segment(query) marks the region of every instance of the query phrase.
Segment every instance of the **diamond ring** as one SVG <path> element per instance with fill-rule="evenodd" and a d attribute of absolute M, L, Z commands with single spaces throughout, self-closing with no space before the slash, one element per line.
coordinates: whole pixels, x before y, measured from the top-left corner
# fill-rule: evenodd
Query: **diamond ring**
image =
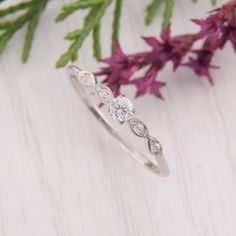
<path fill-rule="evenodd" d="M 126 97 L 121 95 L 115 98 L 110 88 L 103 84 L 97 83 L 96 77 L 91 73 L 87 71 L 83 71 L 74 65 L 71 65 L 66 68 L 71 82 L 77 93 L 92 113 L 97 119 L 104 127 L 120 144 L 134 159 L 144 166 L 149 170 L 158 175 L 163 176 L 167 176 L 169 173 L 169 169 L 163 155 L 163 150 L 161 145 L 158 140 L 154 137 L 149 135 L 149 132 L 144 122 L 134 117 L 135 110 L 132 102 Z M 93 105 L 91 95 L 95 95 L 99 100 L 107 106 L 109 115 L 120 124 L 128 124 L 132 133 L 141 138 L 145 139 L 150 156 L 154 157 L 153 161 L 132 145 L 117 132 L 108 121 L 107 118 L 101 110 L 97 105 Z"/>

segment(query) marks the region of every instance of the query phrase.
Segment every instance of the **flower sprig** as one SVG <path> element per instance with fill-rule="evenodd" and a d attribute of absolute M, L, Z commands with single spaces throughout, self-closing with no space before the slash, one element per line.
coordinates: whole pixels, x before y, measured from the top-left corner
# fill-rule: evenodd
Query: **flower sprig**
<path fill-rule="evenodd" d="M 34 36 L 40 17 L 48 1 L 49 0 L 30 0 L 32 1 L 27 1 L 16 4 L 9 7 L 5 9 L 0 10 L 0 19 L 11 14 L 22 11 L 24 13 L 15 18 L 10 20 L 2 21 L 0 23 L 0 54 L 3 52 L 7 44 L 15 33 L 24 26 L 27 25 L 27 30 L 23 49 L 22 58 L 22 62 L 26 62 L 28 59 Z"/>
<path fill-rule="evenodd" d="M 136 97 L 149 93 L 159 98 L 164 99 L 160 91 L 167 83 L 162 82 L 157 79 L 159 72 L 165 67 L 168 62 L 172 62 L 174 71 L 183 67 L 187 67 L 191 69 L 200 76 L 204 76 L 208 80 L 210 84 L 213 84 L 213 79 L 211 73 L 211 68 L 218 68 L 212 64 L 212 59 L 216 51 L 223 48 L 227 42 L 232 42 L 231 43 L 236 54 L 236 0 L 234 0 L 211 12 L 209 16 L 205 19 L 196 19 L 192 21 L 200 26 L 200 30 L 194 34 L 188 34 L 176 36 L 171 36 L 170 31 L 170 26 L 167 26 L 159 39 L 155 37 L 143 37 L 144 41 L 151 47 L 151 50 L 139 53 L 126 55 L 122 50 L 119 43 L 116 44 L 116 49 L 114 55 L 101 61 L 108 65 L 95 74 L 112 89 L 116 96 L 121 93 L 121 87 L 127 85 L 135 85 L 136 89 Z M 202 45 L 199 49 L 194 48 L 195 43 L 200 40 L 203 41 Z M 145 70 L 144 75 L 136 77 L 136 73 L 143 69 Z"/>

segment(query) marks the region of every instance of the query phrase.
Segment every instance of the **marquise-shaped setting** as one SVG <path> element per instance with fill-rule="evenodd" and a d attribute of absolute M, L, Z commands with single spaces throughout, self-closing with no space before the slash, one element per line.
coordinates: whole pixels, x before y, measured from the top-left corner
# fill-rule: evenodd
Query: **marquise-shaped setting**
<path fill-rule="evenodd" d="M 161 145 L 157 139 L 153 137 L 149 136 L 148 139 L 148 147 L 151 153 L 156 154 L 154 155 L 162 154 L 162 149 Z"/>
<path fill-rule="evenodd" d="M 148 131 L 147 127 L 146 126 L 141 120 L 134 118 L 133 118 L 128 121 L 128 122 L 133 133 L 138 136 L 143 138 L 147 138 L 149 134 Z"/>
<path fill-rule="evenodd" d="M 102 84 L 96 84 L 95 87 L 95 92 L 98 97 L 101 98 L 102 101 L 104 102 L 108 102 L 112 100 L 113 98 L 113 94 L 110 88 Z"/>
<path fill-rule="evenodd" d="M 76 73 L 78 73 L 78 78 L 79 82 L 85 85 L 92 85 L 96 84 L 96 80 L 95 76 L 92 73 L 85 71 L 80 70 Z"/>

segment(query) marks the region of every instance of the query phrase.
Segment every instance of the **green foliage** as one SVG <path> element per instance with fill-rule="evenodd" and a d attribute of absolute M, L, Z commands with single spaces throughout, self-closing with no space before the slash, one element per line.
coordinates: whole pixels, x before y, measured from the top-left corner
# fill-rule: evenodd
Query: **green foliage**
<path fill-rule="evenodd" d="M 56 19 L 56 23 L 64 20 L 75 12 L 82 10 L 86 10 L 87 14 L 84 19 L 82 27 L 66 34 L 64 38 L 72 43 L 70 44 L 68 49 L 59 59 L 56 64 L 56 67 L 64 67 L 68 62 L 77 60 L 78 56 L 78 52 L 86 38 L 91 34 L 93 39 L 93 54 L 96 59 L 100 59 L 102 56 L 102 52 L 100 39 L 101 21 L 111 3 L 114 2 L 114 7 L 111 42 L 111 52 L 114 53 L 115 44 L 119 35 L 120 22 L 123 0 L 74 0 L 74 2 L 63 6 L 60 13 Z M 22 61 L 25 62 L 28 60 L 35 32 L 41 15 L 49 0 L 24 0 L 21 2 L 0 10 L 0 54 L 3 52 L 7 44 L 16 32 L 24 26 L 27 26 L 27 30 L 22 55 Z M 162 24 L 162 29 L 169 25 L 171 20 L 176 0 L 152 0 L 146 9 L 146 16 L 145 21 L 146 25 L 150 25 L 153 21 L 161 5 L 164 5 L 164 10 Z M 217 0 L 210 0 L 213 6 L 216 4 Z M 10 16 L 8 20 L 4 20 L 5 16 Z M 195 4 L 198 0 L 192 0 Z M 0 0 L 1 4 L 4 0 Z M 18 15 L 14 16 L 15 12 Z"/>
<path fill-rule="evenodd" d="M 170 22 L 172 15 L 174 7 L 174 0 L 166 0 L 166 5 L 164 13 L 162 25 L 162 29 L 163 29 L 169 25 L 170 23 Z"/>
<path fill-rule="evenodd" d="M 217 4 L 217 0 L 211 0 L 212 5 L 215 6 Z"/>
<path fill-rule="evenodd" d="M 93 38 L 93 43 L 94 55 L 97 59 L 101 58 L 101 51 L 100 34 L 101 20 L 110 4 L 112 3 L 112 0 L 81 0 L 70 4 L 63 6 L 61 12 L 56 19 L 57 22 L 63 20 L 67 17 L 73 13 L 78 10 L 85 9 L 89 9 L 88 13 L 85 18 L 82 28 L 78 30 L 73 31 L 69 33 L 65 36 L 65 39 L 72 41 L 72 42 L 69 48 L 59 59 L 56 64 L 56 67 L 62 67 L 66 65 L 70 61 L 75 61 L 78 56 L 78 51 L 82 45 L 86 37 L 92 32 Z M 112 36 L 113 41 L 116 41 L 118 34 L 119 22 L 120 14 L 121 10 L 122 0 L 117 0 L 114 17 L 113 26 L 113 38 Z"/>
<path fill-rule="evenodd" d="M 150 25 L 152 23 L 155 16 L 162 2 L 162 0 L 154 0 L 147 6 L 146 10 L 147 14 L 146 15 L 145 21 L 146 25 Z"/>
<path fill-rule="evenodd" d="M 112 54 L 113 54 L 115 47 L 116 42 L 118 37 L 119 31 L 120 22 L 121 10 L 123 2 L 123 0 L 116 0 L 115 11 L 114 9 L 113 25 L 112 40 L 112 44 L 111 48 Z"/>
<path fill-rule="evenodd" d="M 22 62 L 26 62 L 28 59 L 34 36 L 38 23 L 40 16 L 44 9 L 48 1 L 49 0 L 30 0 L 32 1 L 27 1 L 13 5 L 7 8 L 0 10 L 0 18 L 23 11 L 23 14 L 21 14 L 17 17 L 13 17 L 9 20 L 0 20 L 0 54 L 3 52 L 7 44 L 14 34 L 21 28 L 27 24 L 27 30 L 23 49 L 22 58 Z"/>
<path fill-rule="evenodd" d="M 162 25 L 162 29 L 166 27 L 166 26 L 170 24 L 174 8 L 175 2 L 177 0 L 152 0 L 152 2 L 147 6 L 146 11 L 146 16 L 145 21 L 146 25 L 150 25 L 153 22 L 154 18 L 158 11 L 161 5 L 161 4 L 165 4 L 165 8 L 163 16 Z M 215 6 L 217 2 L 217 0 L 210 0 L 212 5 Z M 198 1 L 196 0 L 192 0 L 193 3 L 195 3 Z"/>

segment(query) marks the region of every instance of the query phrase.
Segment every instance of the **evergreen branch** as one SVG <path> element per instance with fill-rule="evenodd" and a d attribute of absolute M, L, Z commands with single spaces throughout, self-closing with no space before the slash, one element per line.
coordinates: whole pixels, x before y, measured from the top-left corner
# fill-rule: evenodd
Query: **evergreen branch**
<path fill-rule="evenodd" d="M 155 16 L 162 2 L 162 0 L 153 0 L 153 2 L 148 5 L 146 9 L 147 14 L 145 19 L 145 23 L 146 25 L 150 25 L 152 23 Z"/>
<path fill-rule="evenodd" d="M 112 40 L 112 44 L 111 49 L 113 55 L 114 51 L 117 39 L 118 39 L 119 31 L 120 22 L 121 12 L 123 1 L 124 0 L 116 0 L 115 11 L 114 9 L 113 23 Z"/>
<path fill-rule="evenodd" d="M 70 32 L 65 35 L 64 39 L 71 40 L 73 40 L 80 36 L 81 32 L 81 30 L 75 30 L 71 32 Z"/>
<path fill-rule="evenodd" d="M 0 18 L 14 13 L 22 10 L 26 10 L 23 14 L 12 20 L 0 22 L 0 28 L 3 32 L 0 36 L 0 53 L 4 53 L 3 52 L 7 44 L 15 33 L 21 28 L 25 25 L 29 24 L 28 25 L 22 56 L 22 62 L 26 62 L 29 56 L 30 51 L 35 31 L 37 27 L 40 16 L 42 13 L 45 7 L 48 2 L 48 0 L 30 0 L 32 1 L 24 2 L 20 3 L 1 10 L 0 11 Z"/>
<path fill-rule="evenodd" d="M 10 22 L 2 22 L 0 23 L 1 29 L 5 29 L 5 32 L 0 35 L 0 54 L 3 53 L 4 50 L 8 42 L 16 31 L 20 28 L 27 22 L 28 16 L 30 14 L 26 14 L 22 16 L 21 16 L 17 19 Z"/>
<path fill-rule="evenodd" d="M 99 23 L 94 27 L 93 32 L 93 46 L 94 56 L 96 59 L 100 59 L 101 57 L 101 49 L 100 34 L 100 23 Z"/>
<path fill-rule="evenodd" d="M 174 5 L 175 1 L 173 0 L 166 0 L 166 5 L 163 17 L 162 28 L 163 29 L 167 27 L 170 23 L 170 22 L 172 15 L 174 7 Z"/>
<path fill-rule="evenodd" d="M 217 0 L 211 0 L 212 7 L 213 5 L 214 7 L 217 3 Z"/>
<path fill-rule="evenodd" d="M 62 21 L 63 20 L 70 15 L 76 11 L 80 9 L 85 9 L 90 8 L 104 2 L 104 0 L 89 0 L 83 1 L 79 0 L 75 2 L 74 3 L 68 4 L 62 7 L 61 12 L 56 18 L 56 22 Z"/>
<path fill-rule="evenodd" d="M 153 20 L 159 9 L 162 3 L 166 4 L 165 5 L 165 8 L 163 16 L 162 27 L 162 29 L 169 25 L 172 17 L 174 8 L 175 0 L 152 0 L 152 2 L 147 6 L 146 11 L 145 23 L 146 25 L 150 25 L 153 21 Z M 210 0 L 213 7 L 214 6 L 215 6 L 217 2 L 217 0 Z M 198 0 L 191 0 L 193 3 L 197 3 Z"/>
<path fill-rule="evenodd" d="M 43 4 L 36 5 L 32 10 L 33 15 L 31 20 L 30 21 L 28 25 L 27 33 L 26 34 L 24 47 L 22 57 L 22 61 L 25 62 L 26 62 L 29 56 L 30 51 L 32 46 L 32 43 L 35 31 L 37 27 L 39 19 L 41 12 L 45 6 L 46 2 L 47 1 L 43 2 L 41 3 Z"/>
<path fill-rule="evenodd" d="M 84 21 L 83 27 L 79 30 L 74 31 L 66 35 L 65 38 L 70 38 L 68 39 L 73 41 L 73 42 L 69 48 L 59 59 L 56 64 L 57 68 L 65 66 L 70 60 L 73 61 L 77 59 L 77 53 L 80 48 L 81 47 L 84 40 L 89 34 L 91 32 L 95 30 L 94 35 L 95 33 L 94 39 L 98 39 L 98 34 L 99 32 L 98 28 L 96 29 L 100 23 L 100 21 L 102 17 L 105 13 L 105 11 L 110 4 L 111 4 L 111 0 L 97 0 L 98 4 L 93 4 L 90 11 L 89 12 Z M 95 55 L 100 57 L 101 56 L 99 50 L 100 52 L 99 45 L 100 45 L 99 40 L 98 42 L 94 43 L 94 49 L 96 50 L 94 53 Z M 95 2 L 95 0 L 87 1 L 85 2 Z M 66 5 L 65 7 L 64 5 L 63 9 L 67 9 Z M 70 10 L 70 12 L 75 12 L 71 10 Z M 62 18 L 60 17 L 59 17 L 60 20 Z M 56 20 L 58 20 L 58 17 L 57 18 Z"/>
<path fill-rule="evenodd" d="M 32 2 L 23 2 L 18 4 L 17 4 L 4 9 L 1 9 L 0 12 L 0 17 L 2 17 L 12 13 L 14 13 L 23 9 L 25 9 L 29 7 L 31 4 L 32 6 Z"/>

